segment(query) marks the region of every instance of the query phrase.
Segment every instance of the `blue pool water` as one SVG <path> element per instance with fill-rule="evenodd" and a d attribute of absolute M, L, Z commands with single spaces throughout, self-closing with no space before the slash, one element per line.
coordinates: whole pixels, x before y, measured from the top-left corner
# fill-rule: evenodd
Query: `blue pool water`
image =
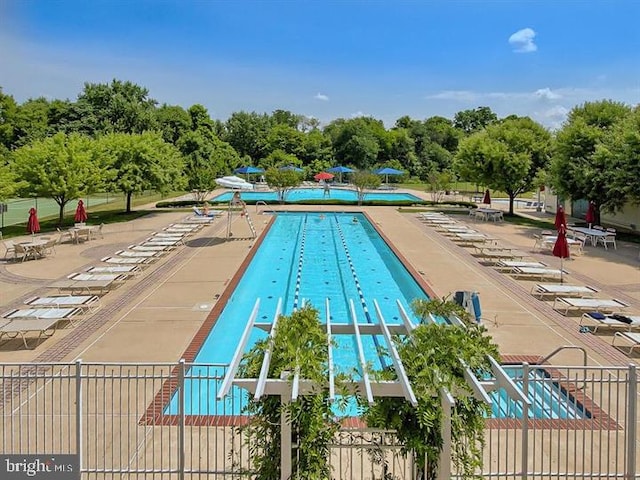
<path fill-rule="evenodd" d="M 349 189 L 342 189 L 330 188 L 330 195 L 325 195 L 323 188 L 298 188 L 290 190 L 286 195 L 285 200 L 288 202 L 297 202 L 309 200 L 340 200 L 357 202 L 357 191 Z M 393 202 L 394 201 L 412 201 L 417 202 L 421 201 L 420 197 L 407 193 L 384 192 L 375 191 L 366 193 L 364 199 L 365 201 L 380 200 Z M 276 192 L 266 191 L 242 191 L 241 198 L 245 201 L 279 201 Z M 230 201 L 233 194 L 232 192 L 226 192 L 211 199 L 212 202 L 226 202 Z"/>
<path fill-rule="evenodd" d="M 350 324 L 350 299 L 354 302 L 359 323 L 377 323 L 372 300 L 377 300 L 385 321 L 390 324 L 401 323 L 395 302 L 398 298 L 411 316 L 409 305 L 414 298 L 427 298 L 426 294 L 363 214 L 287 212 L 278 214 L 276 219 L 195 359 L 194 363 L 229 364 L 257 298 L 261 301 L 258 316 L 258 322 L 272 322 L 279 298 L 283 299 L 283 314 L 289 314 L 306 300 L 320 310 L 323 320 L 325 299 L 329 298 L 332 323 Z M 204 388 L 199 381 L 187 390 L 187 405 L 192 414 L 222 410 L 209 388 Z M 334 354 L 336 369 L 351 372 L 358 362 L 354 338 L 342 335 L 337 337 L 337 345 Z M 362 336 L 367 359 L 378 370 L 388 361 L 379 355 L 376 343 L 384 344 L 384 340 L 368 336 Z M 254 328 L 249 344 L 253 344 L 266 334 Z M 189 374 L 196 377 L 204 374 L 195 367 Z M 221 371 L 207 369 L 207 375 L 213 373 L 222 375 Z M 360 286 L 364 301 L 360 297 L 356 283 Z M 170 408 L 172 412 L 177 405 L 174 399 Z M 231 400 L 239 405 L 239 398 Z"/>
<path fill-rule="evenodd" d="M 535 419 L 582 419 L 591 417 L 589 413 L 582 405 L 570 396 L 566 392 L 558 382 L 553 380 L 546 370 L 538 368 L 529 370 L 526 389 L 524 379 L 524 371 L 521 367 L 504 366 L 505 371 L 519 388 L 526 392 L 531 403 L 528 413 L 528 418 Z M 492 418 L 514 418 L 521 419 L 524 413 L 520 404 L 511 400 L 505 390 L 501 389 L 490 393 L 490 395 L 494 401 L 492 411 Z"/>
<path fill-rule="evenodd" d="M 323 320 L 325 299 L 329 298 L 333 324 L 350 323 L 349 301 L 354 300 L 359 323 L 377 323 L 372 300 L 377 300 L 386 322 L 390 324 L 401 323 L 394 300 L 399 299 L 411 316 L 408 306 L 414 298 L 427 298 L 425 293 L 364 216 L 360 214 L 288 212 L 278 214 L 272 226 L 195 359 L 193 363 L 210 365 L 191 368 L 187 373 L 185 385 L 185 413 L 205 415 L 240 414 L 243 402 L 243 392 L 235 388 L 227 399 L 221 402 L 216 400 L 217 390 L 224 375 L 224 367 L 231 359 L 257 298 L 261 299 L 258 322 L 272 322 L 279 297 L 283 299 L 283 314 L 289 314 L 306 300 L 320 310 Z M 545 371 L 538 369 L 529 373 L 528 394 L 533 404 L 529 412 L 530 418 L 586 418 L 582 406 L 571 400 L 558 384 L 549 379 Z M 337 336 L 338 343 L 334 354 L 335 368 L 352 373 L 358 362 L 354 340 L 351 336 Z M 494 400 L 493 418 L 521 418 L 522 412 L 502 389 L 492 393 Z M 379 356 L 373 336 L 362 336 L 367 358 L 375 370 L 381 368 L 388 360 Z M 518 386 L 523 386 L 522 369 L 505 367 Z M 254 328 L 248 348 L 267 334 Z M 175 414 L 179 409 L 175 396 L 167 407 L 167 413 Z M 360 297 L 356 283 L 361 287 L 364 303 Z"/>

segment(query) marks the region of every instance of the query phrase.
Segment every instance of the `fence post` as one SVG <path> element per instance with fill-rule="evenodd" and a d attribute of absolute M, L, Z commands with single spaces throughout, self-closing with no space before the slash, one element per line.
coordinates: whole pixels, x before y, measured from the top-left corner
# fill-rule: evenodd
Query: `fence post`
<path fill-rule="evenodd" d="M 75 400 L 76 406 L 76 454 L 78 455 L 79 473 L 79 477 L 83 469 L 83 448 L 82 435 L 83 431 L 82 416 L 82 377 L 81 373 L 82 369 L 82 359 L 77 359 L 75 363 L 75 386 L 76 396 Z"/>
<path fill-rule="evenodd" d="M 633 364 L 629 364 L 628 379 L 629 384 L 627 400 L 626 443 L 626 459 L 627 457 L 625 478 L 629 480 L 634 480 L 636 475 L 636 455 L 637 457 L 636 444 L 637 438 L 636 434 L 638 417 L 636 405 L 638 392 L 638 388 L 637 367 Z"/>
<path fill-rule="evenodd" d="M 185 398 L 185 360 L 181 358 L 179 362 L 178 385 L 178 389 L 179 393 L 178 398 L 178 412 L 179 416 L 178 435 L 178 469 L 179 473 L 178 477 L 180 480 L 184 480 L 185 476 Z"/>
<path fill-rule="evenodd" d="M 521 460 L 521 479 L 526 480 L 528 473 L 528 439 L 529 441 L 528 432 L 528 411 L 529 407 L 526 402 L 522 402 L 522 417 L 521 426 L 522 436 L 521 441 L 522 445 Z M 527 362 L 523 362 L 522 366 L 523 368 L 523 390 L 528 397 L 529 390 L 529 376 L 530 366 Z"/>

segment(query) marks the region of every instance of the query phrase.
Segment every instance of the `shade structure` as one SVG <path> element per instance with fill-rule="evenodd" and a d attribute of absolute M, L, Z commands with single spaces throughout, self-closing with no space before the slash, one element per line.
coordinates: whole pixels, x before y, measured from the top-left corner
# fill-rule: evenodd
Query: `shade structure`
<path fill-rule="evenodd" d="M 560 280 L 563 284 L 563 260 L 566 258 L 570 258 L 570 251 L 566 236 L 566 226 L 561 226 L 558 230 L 557 238 L 552 251 L 553 255 L 560 258 L 561 260 L 560 268 L 561 272 Z"/>
<path fill-rule="evenodd" d="M 40 227 L 37 215 L 36 209 L 32 207 L 29 211 L 29 216 L 27 226 L 27 232 L 31 234 L 34 234 L 39 232 L 40 231 Z"/>
<path fill-rule="evenodd" d="M 317 181 L 325 180 L 329 180 L 334 178 L 334 175 L 330 173 L 326 172 L 320 172 L 314 176 L 314 179 Z"/>
<path fill-rule="evenodd" d="M 590 201 L 587 210 L 585 219 L 588 224 L 589 228 L 591 228 L 592 224 L 595 223 L 596 219 L 595 203 L 592 201 Z"/>
<path fill-rule="evenodd" d="M 289 165 L 281 167 L 280 166 L 279 170 L 284 171 L 288 171 L 303 172 L 304 170 L 304 169 L 297 167 L 293 165 Z"/>
<path fill-rule="evenodd" d="M 74 217 L 74 221 L 77 223 L 83 223 L 87 221 L 88 217 L 84 204 L 83 200 L 81 198 L 78 202 L 78 203 Z"/>
<path fill-rule="evenodd" d="M 243 166 L 245 167 L 241 167 L 234 170 L 234 173 L 245 174 L 253 174 L 262 173 L 265 171 L 262 169 L 257 167 L 251 166 Z"/>
<path fill-rule="evenodd" d="M 343 173 L 353 173 L 355 170 L 342 166 L 337 166 L 329 169 L 326 171 L 333 173 L 337 173 L 339 176 L 339 182 L 342 183 L 342 177 Z"/>
<path fill-rule="evenodd" d="M 216 184 L 226 188 L 234 189 L 247 190 L 253 190 L 254 186 L 250 183 L 239 177 L 235 176 L 225 176 L 215 180 Z"/>
<path fill-rule="evenodd" d="M 388 176 L 391 175 L 400 175 L 404 174 L 404 171 L 397 170 L 392 168 L 386 167 L 387 168 L 382 168 L 375 171 L 373 172 L 376 174 L 381 175 L 385 175 L 385 183 L 388 183 Z"/>
<path fill-rule="evenodd" d="M 486 189 L 483 199 L 482 203 L 485 204 L 490 205 L 491 203 L 491 198 L 489 189 Z"/>
<path fill-rule="evenodd" d="M 563 226 L 566 231 L 566 228 L 567 224 L 564 209 L 562 206 L 558 206 L 558 208 L 556 212 L 555 222 L 554 223 L 557 231 L 558 230 L 559 231 Z"/>
<path fill-rule="evenodd" d="M 337 166 L 329 169 L 326 171 L 333 173 L 350 173 L 354 172 L 354 170 L 347 167 L 341 166 Z"/>

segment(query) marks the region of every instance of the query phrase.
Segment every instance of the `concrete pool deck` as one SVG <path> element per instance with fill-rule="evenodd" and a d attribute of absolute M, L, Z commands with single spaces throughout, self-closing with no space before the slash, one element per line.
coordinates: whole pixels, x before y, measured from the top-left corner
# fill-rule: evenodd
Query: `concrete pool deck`
<path fill-rule="evenodd" d="M 64 324 L 50 337 L 31 350 L 26 350 L 19 339 L 0 341 L 0 362 L 57 361 L 134 362 L 174 362 L 179 359 L 204 322 L 254 244 L 244 218 L 233 215 L 233 240 L 225 241 L 227 218 L 223 216 L 187 239 L 185 243 L 148 268 L 138 277 L 127 280 L 124 285 L 102 297 L 100 310 L 76 321 L 76 326 Z M 548 355 L 559 346 L 572 345 L 586 348 L 590 365 L 624 365 L 638 361 L 639 354 L 629 357 L 625 351 L 611 346 L 612 332 L 600 328 L 596 335 L 579 332 L 579 317 L 566 317 L 552 309 L 552 302 L 539 300 L 530 294 L 532 286 L 540 282 L 517 280 L 480 263 L 469 248 L 460 247 L 431 227 L 422 224 L 414 213 L 400 213 L 396 207 L 334 208 L 330 207 L 286 206 L 267 209 L 365 211 L 396 248 L 440 297 L 458 290 L 479 291 L 487 328 L 504 354 L 512 358 Z M 78 244 L 63 244 L 56 247 L 57 255 L 42 260 L 13 263 L 0 262 L 0 303 L 3 312 L 19 307 L 31 296 L 56 293 L 48 285 L 100 262 L 101 258 L 147 238 L 151 232 L 183 219 L 188 212 L 159 212 L 127 223 L 106 225 L 104 238 Z M 638 263 L 639 245 L 619 242 L 617 251 L 587 246 L 584 255 L 565 262 L 568 283 L 596 287 L 601 298 L 616 298 L 629 304 L 629 312 L 640 313 L 640 271 Z M 505 246 L 513 246 L 552 267 L 558 267 L 560 260 L 547 253 L 532 251 L 534 229 L 507 223 L 478 222 L 461 215 L 460 220 L 496 238 Z M 550 361 L 555 365 L 579 364 L 582 356 L 574 350 L 567 350 Z M 249 212 L 259 236 L 270 219 L 250 205 Z"/>

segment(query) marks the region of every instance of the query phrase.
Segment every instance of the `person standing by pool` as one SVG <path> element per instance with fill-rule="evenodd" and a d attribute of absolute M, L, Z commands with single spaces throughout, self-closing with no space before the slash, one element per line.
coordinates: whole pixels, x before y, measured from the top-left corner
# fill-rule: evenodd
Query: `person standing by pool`
<path fill-rule="evenodd" d="M 330 197 L 330 186 L 325 182 L 323 182 L 324 186 L 324 189 L 323 196 L 327 196 Z"/>

